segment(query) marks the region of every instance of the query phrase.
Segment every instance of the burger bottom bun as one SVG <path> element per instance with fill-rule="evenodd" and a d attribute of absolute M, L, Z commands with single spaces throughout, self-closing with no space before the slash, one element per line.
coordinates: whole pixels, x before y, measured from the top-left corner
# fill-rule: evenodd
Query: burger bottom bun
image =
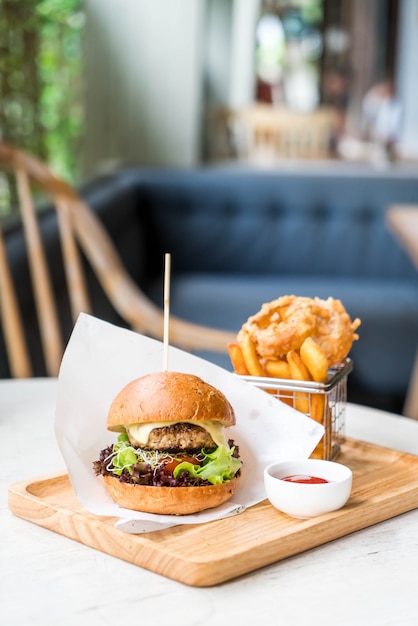
<path fill-rule="evenodd" d="M 162 487 L 138 485 L 123 483 L 111 476 L 103 476 L 106 489 L 116 503 L 125 508 L 142 512 L 172 515 L 185 515 L 216 507 L 230 499 L 235 492 L 239 482 L 239 477 L 235 477 L 231 481 L 217 485 L 209 485 L 193 487 Z"/>

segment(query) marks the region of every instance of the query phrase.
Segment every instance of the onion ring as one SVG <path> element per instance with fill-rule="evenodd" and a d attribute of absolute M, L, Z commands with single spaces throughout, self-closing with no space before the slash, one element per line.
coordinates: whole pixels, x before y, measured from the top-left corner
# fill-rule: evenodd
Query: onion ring
<path fill-rule="evenodd" d="M 341 301 L 331 297 L 325 299 L 286 295 L 263 305 L 258 313 L 248 318 L 238 334 L 238 343 L 245 333 L 249 333 L 253 339 L 257 353 L 260 358 L 282 358 L 291 350 L 299 350 L 305 339 L 310 336 L 319 344 L 328 359 L 329 367 L 334 366 L 344 360 L 350 351 L 353 342 L 360 337 L 355 332 L 362 322 L 357 318 L 352 321 Z"/>

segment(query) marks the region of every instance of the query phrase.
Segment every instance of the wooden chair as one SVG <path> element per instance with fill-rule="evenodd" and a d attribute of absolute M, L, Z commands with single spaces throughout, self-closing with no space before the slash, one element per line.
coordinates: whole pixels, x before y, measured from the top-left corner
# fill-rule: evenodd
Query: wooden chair
<path fill-rule="evenodd" d="M 386 211 L 386 223 L 393 234 L 398 240 L 403 247 L 418 270 L 418 205 L 393 205 Z M 413 369 L 410 380 L 403 410 L 403 414 L 414 419 L 418 419 L 418 345 L 417 352 Z"/>
<path fill-rule="evenodd" d="M 258 103 L 249 107 L 230 111 L 228 122 L 237 147 L 238 156 L 251 161 L 263 160 L 292 159 L 329 159 L 332 155 L 332 141 L 336 133 L 337 123 L 336 112 L 330 108 L 321 108 L 309 113 L 296 112 L 284 107 L 275 107 L 266 104 Z"/>
<path fill-rule="evenodd" d="M 131 329 L 155 338 L 162 339 L 164 328 L 164 312 L 148 298 L 128 274 L 110 237 L 98 218 L 73 187 L 55 177 L 47 166 L 35 156 L 0 141 L 0 168 L 12 174 L 16 182 L 17 197 L 23 225 L 32 283 L 47 374 L 55 377 L 58 373 L 64 347 L 51 280 L 37 220 L 37 212 L 33 192 L 35 188 L 42 191 L 57 211 L 62 253 L 73 319 L 74 323 L 79 313 L 91 311 L 80 251 L 85 255 L 104 291 L 115 310 Z M 33 372 L 26 343 L 24 328 L 0 224 L 0 318 L 12 377 L 30 377 Z M 227 343 L 234 340 L 234 335 L 226 331 L 205 327 L 170 316 L 170 343 L 186 350 L 208 350 L 214 352 L 227 352 Z"/>

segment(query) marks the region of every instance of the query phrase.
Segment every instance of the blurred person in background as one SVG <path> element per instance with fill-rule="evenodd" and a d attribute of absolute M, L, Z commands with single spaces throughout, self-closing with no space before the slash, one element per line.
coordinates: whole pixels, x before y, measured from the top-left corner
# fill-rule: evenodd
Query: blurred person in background
<path fill-rule="evenodd" d="M 399 137 L 402 110 L 401 103 L 396 94 L 394 87 L 393 82 L 389 80 L 385 80 L 372 86 L 365 95 L 362 105 L 362 130 L 363 140 L 378 144 L 384 148 L 387 157 L 391 160 L 396 158 L 396 147 Z"/>

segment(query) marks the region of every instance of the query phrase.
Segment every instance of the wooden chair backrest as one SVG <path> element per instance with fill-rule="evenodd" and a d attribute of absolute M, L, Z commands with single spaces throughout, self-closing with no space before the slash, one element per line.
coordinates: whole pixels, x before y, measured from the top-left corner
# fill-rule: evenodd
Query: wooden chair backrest
<path fill-rule="evenodd" d="M 80 311 L 90 312 L 90 306 L 79 253 L 72 228 L 70 206 L 78 199 L 70 186 L 55 178 L 45 166 L 30 155 L 0 142 L 0 166 L 14 175 L 17 195 L 27 249 L 34 298 L 37 310 L 40 333 L 47 373 L 52 376 L 57 375 L 63 352 L 63 341 L 60 329 L 58 314 L 45 253 L 43 247 L 37 217 L 37 212 L 33 192 L 33 185 L 44 192 L 54 203 L 57 213 L 65 268 L 73 319 L 75 320 Z M 0 313 L 11 372 L 14 377 L 27 377 L 33 375 L 24 332 L 24 328 L 11 271 L 7 260 L 5 244 L 0 230 Z"/>
<path fill-rule="evenodd" d="M 47 375 L 57 376 L 63 352 L 63 341 L 59 324 L 59 318 L 49 271 L 38 224 L 38 213 L 33 193 L 34 187 L 43 191 L 56 210 L 59 228 L 62 253 L 73 322 L 75 322 L 80 312 L 92 312 L 80 253 L 81 249 L 114 308 L 132 329 L 162 340 L 164 332 L 164 313 L 142 291 L 127 272 L 109 235 L 95 214 L 72 186 L 54 176 L 48 167 L 34 156 L 0 141 L 0 169 L 6 170 L 14 176 L 26 244 L 33 290 Z M 32 370 L 24 332 L 24 326 L 12 277 L 0 224 L 0 317 L 12 377 L 31 377 Z M 226 353 L 228 343 L 234 340 L 234 334 L 225 331 L 201 326 L 170 316 L 170 342 L 186 350 L 207 350 Z"/>
<path fill-rule="evenodd" d="M 250 107 L 231 111 L 229 121 L 232 128 L 232 134 L 237 136 L 237 143 L 242 152 L 241 156 L 250 160 L 267 159 L 326 159 L 332 156 L 332 140 L 336 130 L 337 117 L 334 110 L 330 108 L 321 108 L 309 113 L 296 112 L 284 107 L 274 107 L 270 105 L 260 103 Z"/>

